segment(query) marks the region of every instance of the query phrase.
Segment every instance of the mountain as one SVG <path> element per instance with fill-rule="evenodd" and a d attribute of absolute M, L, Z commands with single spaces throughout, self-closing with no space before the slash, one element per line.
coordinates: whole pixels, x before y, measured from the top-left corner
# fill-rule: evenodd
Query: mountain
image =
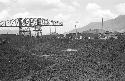
<path fill-rule="evenodd" d="M 115 31 L 124 32 L 125 30 L 125 15 L 121 15 L 115 18 L 116 19 L 112 19 L 105 21 L 104 20 L 104 24 L 103 29 L 106 30 L 111 31 Z M 102 30 L 102 22 L 93 22 L 81 28 L 79 28 L 76 30 L 81 33 L 82 32 L 83 32 L 91 30 L 94 32 L 96 32 L 93 30 L 100 31 Z M 77 31 L 74 29 L 75 30 L 69 31 L 69 33 L 73 33 Z"/>

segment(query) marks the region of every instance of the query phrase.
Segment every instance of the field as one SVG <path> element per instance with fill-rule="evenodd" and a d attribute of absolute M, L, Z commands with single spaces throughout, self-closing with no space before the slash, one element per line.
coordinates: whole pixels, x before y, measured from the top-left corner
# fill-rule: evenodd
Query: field
<path fill-rule="evenodd" d="M 4 37 L 0 40 L 5 40 L 0 43 L 0 80 L 3 81 L 125 81 L 125 40 L 124 36 L 117 39 L 99 40 L 101 39 L 89 40 L 80 40 L 60 39 L 45 39 L 30 37 L 17 36 L 13 37 Z"/>

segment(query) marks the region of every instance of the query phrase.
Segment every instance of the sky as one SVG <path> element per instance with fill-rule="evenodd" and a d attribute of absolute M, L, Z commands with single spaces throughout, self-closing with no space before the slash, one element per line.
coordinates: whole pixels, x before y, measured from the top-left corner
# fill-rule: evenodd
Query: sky
<path fill-rule="evenodd" d="M 2 20 L 16 18 L 23 17 L 21 18 L 30 17 L 34 17 L 38 18 L 38 17 L 42 18 L 46 18 L 52 20 L 58 20 L 62 22 L 63 22 L 64 27 L 56 27 L 57 29 L 57 33 L 62 33 L 67 32 L 76 28 L 75 27 L 74 25 L 77 25 L 77 28 L 83 27 L 84 26 L 91 22 L 97 22 L 101 21 L 102 16 L 104 19 L 105 20 L 111 19 L 116 17 L 119 15 L 125 15 L 125 0 L 0 0 L 0 20 Z M 43 34 L 48 34 L 50 29 L 50 27 L 43 27 Z M 13 30 L 15 29 L 13 28 L 1 28 L 0 31 L 7 30 L 8 33 Z M 51 27 L 52 32 L 54 32 L 55 27 Z"/>

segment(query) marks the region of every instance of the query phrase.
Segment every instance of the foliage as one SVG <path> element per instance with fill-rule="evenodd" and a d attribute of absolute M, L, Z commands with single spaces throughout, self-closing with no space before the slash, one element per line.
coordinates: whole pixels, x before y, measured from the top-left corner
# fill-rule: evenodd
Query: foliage
<path fill-rule="evenodd" d="M 27 40 L 22 38 L 22 40 L 25 40 L 24 42 L 17 42 L 13 39 L 11 42 L 2 44 L 0 46 L 0 79 L 3 81 L 19 81 L 22 77 L 23 81 L 27 81 L 28 77 L 30 81 L 124 81 L 125 79 L 125 51 L 125 39 L 123 38 L 117 39 L 99 40 L 101 39 L 91 40 L 75 40 L 55 39 L 44 41 L 42 40 L 44 39 L 38 39 L 42 41 L 36 42 L 30 42 L 26 43 L 25 41 Z M 74 49 L 78 50 L 74 52 L 61 51 L 69 48 Z M 32 40 L 36 41 L 36 39 L 34 39 L 30 38 L 29 41 L 33 41 Z M 42 55 L 50 55 L 47 57 Z"/>

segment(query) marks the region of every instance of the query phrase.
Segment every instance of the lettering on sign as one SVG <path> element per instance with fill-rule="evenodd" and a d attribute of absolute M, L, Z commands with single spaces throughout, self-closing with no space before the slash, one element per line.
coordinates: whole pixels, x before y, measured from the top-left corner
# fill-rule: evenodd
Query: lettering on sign
<path fill-rule="evenodd" d="M 42 18 L 16 18 L 18 19 L 14 19 L 3 21 L 0 22 L 0 26 L 2 27 L 6 26 L 4 27 L 8 26 L 12 27 L 10 26 L 24 27 L 28 27 L 41 26 L 51 26 L 55 25 L 59 26 L 63 26 L 63 23 L 58 21 L 51 20 Z"/>

